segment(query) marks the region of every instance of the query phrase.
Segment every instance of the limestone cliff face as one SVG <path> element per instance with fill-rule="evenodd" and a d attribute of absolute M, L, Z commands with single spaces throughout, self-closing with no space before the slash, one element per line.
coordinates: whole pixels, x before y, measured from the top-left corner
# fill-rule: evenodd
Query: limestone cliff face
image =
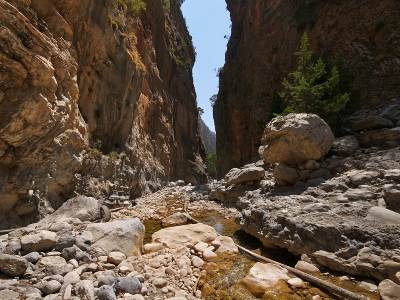
<path fill-rule="evenodd" d="M 207 153 L 216 153 L 216 136 L 214 132 L 209 129 L 209 128 L 201 118 L 200 121 L 200 125 L 199 123 L 200 128 L 200 132 L 205 149 Z"/>
<path fill-rule="evenodd" d="M 280 88 L 282 79 L 288 74 L 294 63 L 293 56 L 301 36 L 305 30 L 309 33 L 313 50 L 330 61 L 336 60 L 351 76 L 353 98 L 357 100 L 356 106 L 367 106 L 383 102 L 400 95 L 400 2 L 396 0 L 374 1 L 361 1 L 353 0 L 343 1 L 269 0 L 227 0 L 228 8 L 231 14 L 232 24 L 232 31 L 226 56 L 226 63 L 220 75 L 220 90 L 214 111 L 217 136 L 218 168 L 221 175 L 233 167 L 237 167 L 257 158 L 257 151 L 265 124 L 270 119 L 273 99 Z"/>
<path fill-rule="evenodd" d="M 180 10 L 180 1 L 146 1 L 146 9 L 138 9 L 130 5 L 131 1 L 100 0 L 63 1 L 59 0 L 0 0 L 0 212 L 1 226 L 24 223 L 59 206 L 75 190 L 80 189 L 93 192 L 100 190 L 109 193 L 119 185 L 127 187 L 130 194 L 135 196 L 158 187 L 165 181 L 179 178 L 194 182 L 204 180 L 202 158 L 204 151 L 199 134 L 197 108 L 191 72 L 195 57 L 190 37 Z"/>

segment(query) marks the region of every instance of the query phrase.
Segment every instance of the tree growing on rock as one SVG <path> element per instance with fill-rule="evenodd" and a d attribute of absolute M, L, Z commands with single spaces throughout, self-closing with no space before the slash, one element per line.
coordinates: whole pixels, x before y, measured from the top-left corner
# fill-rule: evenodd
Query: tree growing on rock
<path fill-rule="evenodd" d="M 329 70 L 322 58 L 315 58 L 310 46 L 308 35 L 305 31 L 302 37 L 298 51 L 294 54 L 297 58 L 297 65 L 295 70 L 288 75 L 283 81 L 283 89 L 280 95 L 286 105 L 283 114 L 293 113 L 291 112 L 300 113 L 304 112 L 316 114 L 320 116 L 332 126 L 337 122 L 339 112 L 343 110 L 350 99 L 350 94 L 342 90 L 340 73 L 338 68 L 334 66 Z"/>

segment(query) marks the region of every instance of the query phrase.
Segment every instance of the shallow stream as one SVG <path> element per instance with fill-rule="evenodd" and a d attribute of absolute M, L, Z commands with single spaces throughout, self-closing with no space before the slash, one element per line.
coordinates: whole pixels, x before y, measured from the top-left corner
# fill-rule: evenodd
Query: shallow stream
<path fill-rule="evenodd" d="M 306 289 L 292 289 L 286 282 L 281 282 L 271 290 L 267 290 L 265 294 L 260 298 L 254 297 L 241 283 L 241 279 L 245 277 L 249 270 L 256 262 L 252 257 L 242 254 L 220 256 L 217 261 L 210 262 L 205 265 L 205 275 L 201 277 L 198 284 L 202 291 L 203 299 L 212 300 L 254 300 L 258 299 L 269 300 L 296 300 L 307 299 L 311 300 L 315 295 L 319 295 L 323 299 L 338 299 L 325 293 L 319 289 L 308 284 Z M 280 262 L 284 263 L 293 267 L 299 259 L 285 250 L 273 250 L 264 248 L 258 240 L 242 231 L 233 218 L 227 218 L 218 212 L 200 212 L 192 216 L 199 221 L 215 228 L 217 232 L 223 235 L 232 237 L 236 243 L 244 247 L 257 253 Z M 318 277 L 346 289 L 366 296 L 372 300 L 379 299 L 378 293 L 373 293 L 363 290 L 353 281 L 344 281 L 338 276 L 327 273 L 321 273 Z M 152 234 L 162 228 L 161 222 L 157 220 L 148 220 L 144 222 L 146 228 L 145 243 L 150 243 Z"/>

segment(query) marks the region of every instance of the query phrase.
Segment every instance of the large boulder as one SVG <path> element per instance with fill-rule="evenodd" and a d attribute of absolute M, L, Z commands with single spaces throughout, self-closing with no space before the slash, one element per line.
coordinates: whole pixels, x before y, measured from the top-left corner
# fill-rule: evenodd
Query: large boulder
<path fill-rule="evenodd" d="M 167 228 L 159 230 L 152 235 L 152 239 L 153 243 L 160 243 L 164 245 L 168 248 L 179 248 L 183 246 L 193 246 L 200 242 L 209 243 L 213 241 L 217 238 L 217 233 L 213 227 L 198 223 L 200 224 L 192 224 Z"/>
<path fill-rule="evenodd" d="M 225 179 L 227 185 L 240 184 L 249 182 L 253 182 L 260 181 L 264 178 L 265 174 L 265 170 L 261 167 L 258 167 L 254 166 L 252 167 L 244 168 L 240 169 L 236 168 L 232 169 L 226 174 Z"/>
<path fill-rule="evenodd" d="M 288 165 L 296 166 L 310 160 L 318 160 L 328 153 L 334 141 L 334 136 L 328 124 L 318 116 L 314 114 L 304 114 L 306 113 L 296 114 L 291 113 L 285 116 L 281 116 L 273 119 L 266 127 L 262 139 L 262 145 L 259 150 L 260 155 L 266 164 L 284 163 Z"/>
<path fill-rule="evenodd" d="M 127 256 L 139 256 L 142 251 L 145 228 L 144 226 L 138 218 L 131 218 L 133 219 L 120 220 L 104 223 L 97 223 L 89 224 L 86 229 L 86 234 L 92 236 L 93 247 L 102 249 L 108 253 L 116 251 L 124 253 Z"/>
<path fill-rule="evenodd" d="M 48 223 L 63 219 L 76 218 L 80 219 L 82 221 L 95 221 L 101 219 L 101 205 L 95 198 L 83 196 L 78 196 L 68 200 L 59 208 L 52 214 L 48 216 L 41 221 L 43 223 Z"/>

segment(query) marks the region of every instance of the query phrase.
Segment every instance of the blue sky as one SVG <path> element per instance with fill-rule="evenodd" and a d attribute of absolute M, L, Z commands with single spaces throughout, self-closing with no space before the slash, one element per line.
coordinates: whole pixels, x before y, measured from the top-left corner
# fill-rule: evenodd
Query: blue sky
<path fill-rule="evenodd" d="M 186 0 L 182 7 L 189 31 L 192 36 L 197 55 L 196 61 L 193 72 L 194 82 L 196 89 L 198 105 L 204 109 L 203 119 L 210 129 L 215 131 L 212 113 L 212 108 L 209 101 L 210 97 L 218 92 L 218 78 L 216 75 L 216 70 L 224 65 L 227 40 L 223 36 L 230 36 L 230 20 L 229 13 L 226 9 L 226 4 L 225 0 Z"/>

